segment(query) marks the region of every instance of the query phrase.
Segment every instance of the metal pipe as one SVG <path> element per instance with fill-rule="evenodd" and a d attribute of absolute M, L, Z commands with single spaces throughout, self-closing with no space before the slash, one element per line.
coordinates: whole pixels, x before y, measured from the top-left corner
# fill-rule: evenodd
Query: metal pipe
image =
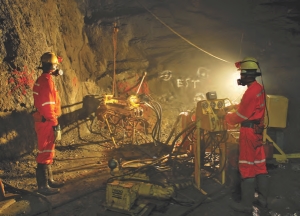
<path fill-rule="evenodd" d="M 145 71 L 141 81 L 137 91 L 136 94 L 138 94 L 140 90 L 142 84 L 146 75 L 147 75 L 147 71 L 146 73 Z"/>

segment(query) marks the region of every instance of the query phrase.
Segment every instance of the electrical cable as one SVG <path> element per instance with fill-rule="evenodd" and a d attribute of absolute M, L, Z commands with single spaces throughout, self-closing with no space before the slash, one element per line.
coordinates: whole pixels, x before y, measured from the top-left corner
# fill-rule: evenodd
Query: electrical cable
<path fill-rule="evenodd" d="M 182 113 L 180 113 L 177 117 L 175 122 L 169 135 L 167 139 L 164 144 L 168 145 L 169 142 L 174 133 L 175 133 L 176 127 L 179 122 L 181 118 Z"/>
<path fill-rule="evenodd" d="M 105 191 L 105 186 L 101 186 L 101 187 L 95 189 L 91 191 L 86 191 L 85 193 L 80 195 L 76 197 L 72 197 L 72 198 L 62 203 L 60 203 L 54 206 L 52 206 L 52 209 L 56 209 L 63 206 L 75 201 L 76 200 L 89 195 L 101 190 Z M 31 216 L 37 216 L 42 214 L 46 212 L 47 211 L 43 211 L 33 215 Z M 48 215 L 53 215 L 51 214 L 50 214 Z"/>
<path fill-rule="evenodd" d="M 222 143 L 224 143 L 225 146 L 224 147 L 226 150 L 226 140 L 228 139 L 227 132 L 228 131 L 217 132 L 219 133 L 208 132 L 205 134 L 204 135 L 204 131 L 202 131 L 203 137 L 202 141 L 204 144 L 203 148 L 204 150 L 208 148 L 210 145 L 210 155 L 204 156 L 204 159 L 208 157 L 209 158 L 208 162 L 204 162 L 204 163 L 217 164 L 216 158 L 212 155 L 214 154 L 215 155 L 216 150 L 218 149 L 219 158 L 219 162 L 220 162 L 222 157 L 226 155 L 222 155 L 222 153 L 220 145 Z M 225 158 L 225 162 L 224 160 L 223 166 L 218 168 L 218 171 L 214 170 L 209 176 L 206 176 L 206 178 L 212 178 L 216 176 L 222 172 L 226 166 L 227 160 L 227 158 Z M 218 135 L 221 135 L 221 138 L 219 139 L 218 140 Z M 207 138 L 204 137 L 206 136 Z"/>
<path fill-rule="evenodd" d="M 260 70 L 261 74 L 261 78 L 263 89 L 264 96 L 265 108 L 267 116 L 267 119 L 268 121 L 266 126 L 264 126 L 264 129 L 267 129 L 269 126 L 269 116 L 267 104 L 266 99 L 265 88 L 263 80 L 263 74 L 261 69 L 258 63 L 257 62 L 258 67 Z"/>
<path fill-rule="evenodd" d="M 161 112 L 162 114 L 162 109 L 160 105 L 160 104 L 155 101 L 151 101 L 152 106 L 155 110 L 157 114 L 158 118 L 158 119 L 155 126 L 155 130 L 152 131 L 154 132 L 153 137 L 154 137 L 156 142 L 160 142 L 161 132 L 161 124 L 162 116 Z"/>
<path fill-rule="evenodd" d="M 27 190 L 14 187 L 11 185 L 2 181 L 3 185 L 14 191 L 18 193 L 23 193 L 32 195 L 37 197 L 40 198 L 47 203 L 48 210 L 47 211 L 50 216 L 52 212 L 52 208 L 53 209 L 51 202 L 47 199 L 47 197 L 39 193 L 32 192 Z"/>
<path fill-rule="evenodd" d="M 188 131 L 192 128 L 193 128 L 197 125 L 195 124 L 197 123 L 193 122 L 191 123 L 183 130 L 178 134 L 176 135 L 171 145 L 171 151 L 172 151 L 173 151 L 175 146 L 176 142 L 182 135 L 183 134 Z M 172 154 L 173 153 L 171 152 L 169 157 L 170 160 L 172 155 Z"/>
<path fill-rule="evenodd" d="M 172 200 L 176 202 L 176 204 L 178 204 L 182 206 L 188 206 L 189 207 L 193 205 L 194 204 L 196 203 L 194 202 L 189 202 L 185 200 L 181 200 L 177 198 L 173 197 L 171 197 Z"/>
<path fill-rule="evenodd" d="M 167 28 L 176 35 L 189 44 L 203 52 L 210 56 L 227 63 L 233 63 L 231 62 L 230 62 L 214 55 L 207 51 L 201 48 L 190 41 L 178 33 L 169 26 L 153 13 L 145 6 L 140 2 L 137 0 L 138 3 L 143 7 L 154 17 Z"/>
<path fill-rule="evenodd" d="M 156 162 L 156 161 L 165 159 L 165 158 L 169 156 L 164 156 L 162 157 L 157 159 L 151 158 L 153 159 L 143 159 L 133 160 L 125 162 L 122 164 L 122 168 L 129 168 L 125 165 L 127 165 L 131 163 L 141 163 L 149 161 L 153 161 Z"/>
<path fill-rule="evenodd" d="M 216 193 L 220 191 L 224 186 L 223 184 L 221 187 L 221 189 L 219 188 L 211 193 L 207 194 L 199 201 L 193 205 L 184 212 L 178 215 L 179 216 L 185 216 L 189 214 L 194 211 L 194 210 L 202 204 L 207 203 L 209 202 L 204 202 L 208 199 L 211 199 L 211 196 Z"/>
<path fill-rule="evenodd" d="M 156 145 L 159 143 L 160 143 L 161 119 L 161 107 L 158 103 L 153 101 L 149 101 L 149 104 L 148 102 L 144 102 L 146 106 L 147 106 L 153 110 L 156 115 L 157 120 L 152 130 L 152 138 L 154 142 L 155 146 Z"/>
<path fill-rule="evenodd" d="M 173 158 L 172 171 L 172 172 L 175 177 L 175 171 L 179 172 L 180 173 L 178 170 L 177 171 L 175 165 L 177 160 L 178 152 L 180 152 L 180 149 L 181 147 L 185 142 L 186 141 L 189 134 L 194 132 L 194 131 L 196 127 L 195 127 L 191 129 L 183 139 L 179 146 L 177 151 L 175 153 L 174 160 Z"/>
<path fill-rule="evenodd" d="M 175 153 L 175 158 L 177 157 L 178 153 L 179 151 L 180 153 L 180 149 L 185 142 L 189 137 L 189 135 L 194 133 L 195 131 L 196 127 L 194 124 L 193 127 L 189 128 L 189 130 L 187 130 L 188 132 L 185 131 L 186 133 L 181 142 L 179 146 L 178 145 L 178 149 Z"/>
<path fill-rule="evenodd" d="M 153 163 L 147 164 L 146 164 L 143 166 L 138 167 L 137 169 L 123 174 L 118 176 L 114 176 L 108 179 L 107 182 L 111 182 L 111 180 L 122 177 L 130 175 L 138 172 L 143 169 L 144 169 L 149 166 L 153 166 L 158 163 L 162 160 L 163 160 L 168 157 L 168 155 L 157 159 L 148 159 L 149 161 L 153 160 Z M 132 162 L 143 161 L 141 160 L 135 160 L 133 161 L 124 162 L 126 163 L 124 164 Z M 145 159 L 143 160 L 144 162 L 145 160 Z M 123 166 L 122 167 L 123 169 Z"/>
<path fill-rule="evenodd" d="M 169 156 L 168 161 L 173 161 L 172 164 L 172 173 L 175 177 L 176 175 L 175 171 L 180 172 L 176 169 L 175 164 L 176 166 L 176 160 L 178 163 L 178 157 L 177 159 L 178 154 L 180 151 L 181 146 L 185 143 L 188 138 L 190 134 L 194 133 L 196 127 L 195 126 L 195 122 L 191 122 L 186 128 L 175 137 L 172 143 L 171 148 L 171 152 Z M 177 142 L 177 140 L 185 133 L 186 133 L 181 142 L 181 143 L 178 148 L 177 151 L 173 151 L 175 150 L 175 145 Z M 184 162 L 187 161 L 181 158 L 179 158 Z M 189 158 L 188 160 L 190 160 Z M 182 161 L 181 162 L 182 165 Z"/>

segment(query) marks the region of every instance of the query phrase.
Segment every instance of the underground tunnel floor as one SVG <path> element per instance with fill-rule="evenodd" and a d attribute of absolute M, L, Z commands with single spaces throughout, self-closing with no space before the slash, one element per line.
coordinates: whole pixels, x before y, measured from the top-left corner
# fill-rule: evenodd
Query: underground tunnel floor
<path fill-rule="evenodd" d="M 117 209 L 109 208 L 105 205 L 107 183 L 114 180 L 107 163 L 111 158 L 115 158 L 125 165 L 129 161 L 152 160 L 171 150 L 169 146 L 148 144 L 138 145 L 125 145 L 116 149 L 108 142 L 99 142 L 97 136 L 90 135 L 80 139 L 75 136 L 69 135 L 68 141 L 57 144 L 55 163 L 51 166 L 56 180 L 64 180 L 66 183 L 59 194 L 48 196 L 42 196 L 36 193 L 35 166 L 35 154 L 26 155 L 17 161 L 5 161 L 0 163 L 0 172 L 5 191 L 5 201 L 0 201 L 0 215 L 59 215 L 63 216 L 72 215 L 90 216 L 95 215 L 99 216 L 138 215 L 164 215 L 168 216 L 191 215 L 205 215 L 214 216 L 225 215 L 240 216 L 247 215 L 230 210 L 231 194 L 229 186 L 220 184 L 217 178 L 205 178 L 207 171 L 203 171 L 203 177 L 201 181 L 201 192 L 191 183 L 191 166 L 182 167 L 180 175 L 175 175 L 182 183 L 177 187 L 172 198 L 166 200 L 148 197 L 139 197 L 130 210 L 125 212 Z M 254 215 L 262 215 L 293 216 L 300 215 L 300 160 L 294 159 L 285 164 L 268 165 L 270 178 L 268 205 L 268 209 L 262 209 L 254 208 Z M 159 184 L 167 178 L 174 186 L 178 184 L 169 177 L 179 166 L 175 164 L 167 164 L 171 169 L 165 167 L 160 170 L 170 170 L 162 175 L 155 175 L 151 169 L 147 170 L 147 174 Z"/>

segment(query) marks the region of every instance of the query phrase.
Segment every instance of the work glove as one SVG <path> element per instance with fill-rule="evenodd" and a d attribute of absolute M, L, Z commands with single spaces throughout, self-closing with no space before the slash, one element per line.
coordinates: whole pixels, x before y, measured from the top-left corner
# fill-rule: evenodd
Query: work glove
<path fill-rule="evenodd" d="M 54 126 L 53 127 L 54 134 L 55 138 L 55 141 L 60 141 L 61 139 L 61 128 L 59 123 L 58 125 Z"/>
<path fill-rule="evenodd" d="M 234 104 L 229 106 L 228 106 L 224 108 L 226 112 L 228 112 L 234 109 L 237 110 L 238 109 L 238 105 Z"/>

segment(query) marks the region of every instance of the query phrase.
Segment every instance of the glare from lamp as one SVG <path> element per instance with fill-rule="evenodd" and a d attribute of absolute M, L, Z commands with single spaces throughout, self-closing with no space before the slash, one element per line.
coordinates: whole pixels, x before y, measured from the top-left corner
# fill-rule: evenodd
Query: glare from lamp
<path fill-rule="evenodd" d="M 240 77 L 240 75 L 239 71 L 233 71 L 235 72 L 229 71 L 231 72 L 223 73 L 225 75 L 221 77 L 218 77 L 221 79 L 215 83 L 217 85 L 216 90 L 218 93 L 218 98 L 226 98 L 230 99 L 233 103 L 240 103 L 240 100 L 242 96 L 246 89 L 245 90 L 245 86 L 239 86 L 237 83 L 237 79 L 241 78 Z"/>

